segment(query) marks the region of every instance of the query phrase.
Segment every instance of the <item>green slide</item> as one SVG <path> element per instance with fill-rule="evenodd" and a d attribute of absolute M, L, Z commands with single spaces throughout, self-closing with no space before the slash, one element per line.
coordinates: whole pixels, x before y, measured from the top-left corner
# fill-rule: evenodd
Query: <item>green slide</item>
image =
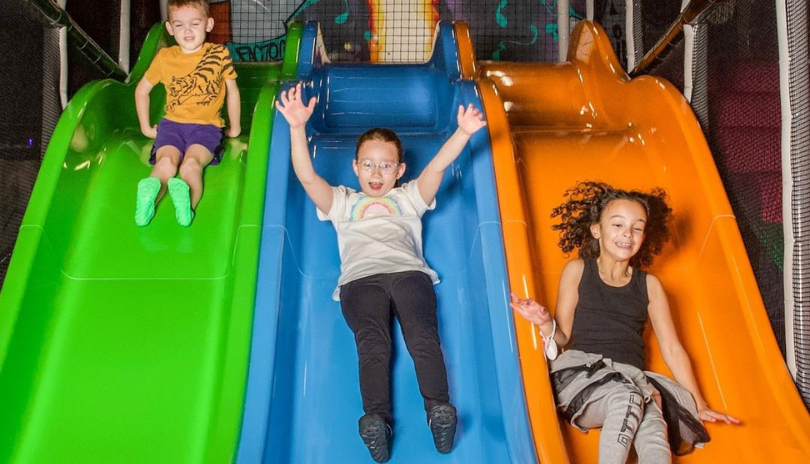
<path fill-rule="evenodd" d="M 242 126 L 249 133 L 227 141 L 222 163 L 205 170 L 205 193 L 191 227 L 177 225 L 170 199 L 164 197 L 150 226 L 137 227 L 133 221 L 137 180 L 149 175 L 148 156 L 152 141 L 141 135 L 134 106 L 134 88 L 158 49 L 170 39 L 162 25 L 154 26 L 127 83 L 96 81 L 79 90 L 59 120 L 46 154 L 21 229 L 0 298 L 0 464 L 138 463 L 143 464 L 223 463 L 232 461 L 239 433 L 248 359 L 273 105 L 279 82 L 294 73 L 301 27 L 294 26 L 289 33 L 287 55 L 292 62 L 269 64 L 236 64 L 242 102 Z M 153 121 L 157 122 L 165 96 L 156 89 L 152 94 Z"/>

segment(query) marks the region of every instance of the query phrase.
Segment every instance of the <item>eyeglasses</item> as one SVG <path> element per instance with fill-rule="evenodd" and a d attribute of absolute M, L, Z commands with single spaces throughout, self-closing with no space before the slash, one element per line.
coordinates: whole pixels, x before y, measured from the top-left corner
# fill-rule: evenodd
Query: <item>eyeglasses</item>
<path fill-rule="evenodd" d="M 366 172 L 370 173 L 374 172 L 375 168 L 379 168 L 382 173 L 386 174 L 390 174 L 394 172 L 400 163 L 398 162 L 390 162 L 386 161 L 375 163 L 367 159 L 357 161 L 357 164 Z"/>

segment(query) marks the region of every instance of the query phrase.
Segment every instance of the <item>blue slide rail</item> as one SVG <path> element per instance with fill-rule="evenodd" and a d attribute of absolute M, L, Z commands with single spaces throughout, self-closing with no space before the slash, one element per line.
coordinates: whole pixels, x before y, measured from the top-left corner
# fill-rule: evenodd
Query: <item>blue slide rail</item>
<path fill-rule="evenodd" d="M 274 119 L 260 257 L 258 285 L 246 402 L 236 464 L 295 463 L 373 463 L 358 434 L 357 420 L 363 413 L 359 389 L 356 347 L 338 303 L 330 299 L 340 271 L 336 234 L 331 223 L 318 221 L 314 207 L 291 169 L 289 126 L 281 115 Z M 451 397 L 460 414 L 455 450 L 443 456 L 433 446 L 413 366 L 396 322 L 394 329 L 394 359 L 392 369 L 394 432 L 391 463 L 455 462 L 460 463 L 528 463 L 537 462 L 527 417 L 508 296 L 508 284 L 488 131 L 479 131 L 448 171 L 437 195 L 437 208 L 423 216 L 425 257 L 443 281 L 437 285 L 439 328 L 448 371 Z M 460 79 L 460 66 L 453 26 L 442 23 L 430 62 L 404 65 L 334 64 L 324 62 L 317 24 L 305 25 L 297 70 L 307 97 L 316 96 L 317 106 L 307 128 L 315 170 L 331 184 L 359 188 L 352 167 L 357 136 L 370 127 L 381 126 L 395 130 L 403 140 L 407 168 L 403 181 L 413 180 L 456 128 L 457 106 L 470 104 L 483 108 L 474 82 Z"/>

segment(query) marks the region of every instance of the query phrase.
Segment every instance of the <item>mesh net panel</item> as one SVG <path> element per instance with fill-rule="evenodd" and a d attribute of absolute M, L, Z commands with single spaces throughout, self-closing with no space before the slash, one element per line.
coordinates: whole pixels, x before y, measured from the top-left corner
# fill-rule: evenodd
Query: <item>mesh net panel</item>
<path fill-rule="evenodd" d="M 775 3 L 749 0 L 739 0 L 718 7 L 708 18 L 708 78 L 711 98 L 709 102 L 709 130 L 707 136 L 737 219 L 774 332 L 784 356 L 785 344 L 784 296 L 782 279 L 784 246 L 781 210 L 781 155 L 780 148 L 781 126 Z"/>
<path fill-rule="evenodd" d="M 665 35 L 671 24 L 675 22 L 680 14 L 680 2 L 675 2 L 668 0 L 643 0 L 637 6 L 638 10 L 634 17 L 641 17 L 641 29 L 636 34 L 636 44 L 640 42 L 641 50 L 637 52 L 638 61 L 648 52 L 654 48 L 660 38 Z M 684 42 L 682 41 L 669 52 L 662 62 L 654 69 L 653 74 L 665 78 L 683 93 L 684 89 Z"/>
<path fill-rule="evenodd" d="M 636 3 L 640 3 L 640 11 L 636 14 L 641 17 L 641 42 L 643 50 L 642 55 L 653 48 L 657 42 L 667 31 L 670 26 L 679 16 L 681 3 L 680 1 L 663 0 L 636 0 Z"/>
<path fill-rule="evenodd" d="M 120 2 L 116 1 L 108 2 L 89 2 L 67 1 L 66 10 L 78 26 L 104 50 L 113 60 L 117 61 L 119 53 L 120 23 Z M 86 83 L 92 80 L 101 79 L 106 77 L 98 68 L 89 63 L 79 52 L 69 51 L 68 55 L 69 95 L 73 95 Z"/>
<path fill-rule="evenodd" d="M 279 50 L 286 24 L 291 20 L 319 21 L 330 61 L 357 62 L 371 61 L 382 62 L 421 62 L 430 57 L 436 21 L 465 21 L 473 32 L 472 37 L 478 60 L 527 61 L 556 61 L 558 54 L 557 15 L 557 0 L 277 0 L 230 0 L 227 7 L 230 13 L 230 37 L 225 40 L 226 34 L 217 36 L 218 40 L 231 42 L 232 52 L 238 59 L 248 61 L 282 59 L 274 51 Z M 585 0 L 572 0 L 569 14 L 573 23 L 584 17 Z"/>
<path fill-rule="evenodd" d="M 806 406 L 810 407 L 810 303 L 807 288 L 808 275 L 810 264 L 810 242 L 805 225 L 810 214 L 810 195 L 808 191 L 807 177 L 810 172 L 810 162 L 807 157 L 810 146 L 810 72 L 808 68 L 808 6 L 806 2 L 787 2 L 786 12 L 788 31 L 789 76 L 788 80 L 791 118 L 790 127 L 791 179 L 784 180 L 791 183 L 791 201 L 792 229 L 795 240 L 791 251 L 793 258 L 792 268 L 793 274 L 792 288 L 794 302 L 793 306 L 794 312 L 792 322 L 795 352 L 796 378 Z"/>
<path fill-rule="evenodd" d="M 696 33 L 696 46 L 692 56 L 693 80 L 692 104 L 704 130 L 733 209 L 766 307 L 771 325 L 783 354 L 785 350 L 784 294 L 782 277 L 784 245 L 782 225 L 780 132 L 781 128 L 778 57 L 775 8 L 774 2 L 760 2 L 752 0 L 737 0 L 716 6 Z M 680 14 L 680 3 L 663 0 L 643 0 L 642 5 L 642 31 L 644 51 L 650 50 Z M 684 42 L 680 43 L 652 73 L 667 79 L 684 92 Z"/>
<path fill-rule="evenodd" d="M 161 14 L 159 8 L 159 2 L 156 0 L 131 0 L 130 37 L 131 44 L 130 57 L 130 68 L 134 65 L 140 53 L 141 48 L 146 37 L 149 31 L 153 25 L 161 21 Z"/>
<path fill-rule="evenodd" d="M 611 44 L 622 67 L 626 70 L 628 65 L 627 58 L 626 29 L 626 5 L 625 0 L 594 0 L 594 22 L 599 23 L 604 29 L 610 39 Z"/>
<path fill-rule="evenodd" d="M 54 88 L 53 82 L 46 82 L 43 61 L 55 60 L 58 65 L 58 55 L 53 56 L 54 46 L 45 47 L 45 33 L 43 27 L 30 16 L 19 0 L 7 0 L 0 3 L 0 43 L 4 43 L 4 50 L 0 57 L 0 97 L 4 110 L 0 112 L 0 287 L 4 279 L 18 232 L 47 141 L 42 136 L 49 137 L 58 115 L 58 106 L 55 114 L 43 115 L 43 87 Z M 50 30 L 51 41 L 54 36 Z M 53 98 L 59 95 L 48 95 Z"/>
<path fill-rule="evenodd" d="M 0 43 L 4 43 L 4 51 L 0 56 L 0 99 L 5 109 L 0 115 L 0 233 L 0 287 L 4 280 L 22 219 L 44 154 L 61 112 L 59 92 L 59 30 L 44 27 L 21 0 L 0 0 Z M 120 20 L 120 2 L 67 2 L 69 13 L 76 23 L 113 58 L 117 60 Z M 149 28 L 161 18 L 156 0 L 133 0 L 131 21 L 132 63 L 136 59 Z M 102 73 L 76 51 L 69 48 L 69 97 L 90 80 L 104 77 Z"/>

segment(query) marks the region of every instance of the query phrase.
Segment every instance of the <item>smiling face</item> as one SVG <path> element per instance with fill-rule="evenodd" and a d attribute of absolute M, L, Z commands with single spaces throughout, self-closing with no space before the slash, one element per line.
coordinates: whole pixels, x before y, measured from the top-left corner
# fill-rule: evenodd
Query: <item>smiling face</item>
<path fill-rule="evenodd" d="M 591 226 L 591 234 L 598 240 L 600 249 L 600 257 L 609 257 L 619 261 L 629 260 L 638 253 L 644 240 L 647 215 L 644 206 L 635 201 L 620 199 L 611 202 L 604 210 L 601 215 L 600 222 Z"/>
<path fill-rule="evenodd" d="M 371 139 L 363 142 L 358 149 L 356 158 L 353 162 L 354 171 L 357 176 L 362 191 L 367 195 L 373 197 L 381 197 L 385 195 L 396 185 L 396 181 L 404 174 L 406 166 L 399 161 L 397 146 L 393 142 Z"/>
<path fill-rule="evenodd" d="M 194 5 L 186 5 L 182 6 L 169 8 L 169 19 L 166 23 L 166 27 L 170 35 L 174 36 L 178 44 L 183 52 L 188 54 L 196 52 L 200 50 L 205 42 L 207 32 L 213 30 L 214 22 L 213 18 L 207 16 L 202 8 Z"/>

